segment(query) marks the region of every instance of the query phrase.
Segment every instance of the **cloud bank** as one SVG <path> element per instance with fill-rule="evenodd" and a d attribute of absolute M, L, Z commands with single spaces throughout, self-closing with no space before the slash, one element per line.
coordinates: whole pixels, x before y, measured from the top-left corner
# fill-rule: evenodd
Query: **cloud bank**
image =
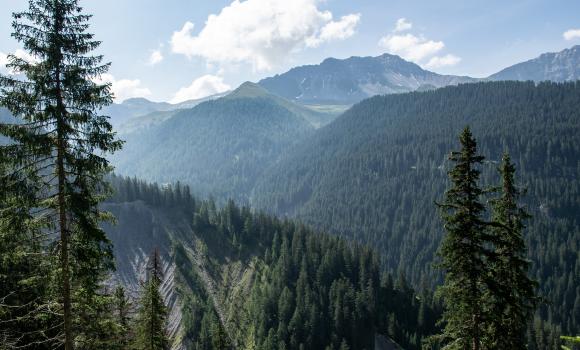
<path fill-rule="evenodd" d="M 360 14 L 349 14 L 335 21 L 331 12 L 318 10 L 319 0 L 234 0 L 231 4 L 223 8 L 219 14 L 213 14 L 209 16 L 204 26 L 197 34 L 193 34 L 194 24 L 187 21 L 180 30 L 173 33 L 170 41 L 172 52 L 190 57 L 201 57 L 211 64 L 236 64 L 245 63 L 250 64 L 255 71 L 269 71 L 279 62 L 285 60 L 290 53 L 309 47 L 316 47 L 324 43 L 339 40 L 344 40 L 353 36 L 360 19 Z"/>
<path fill-rule="evenodd" d="M 572 40 L 576 39 L 580 39 L 580 29 L 570 29 L 563 33 L 563 35 L 564 39 L 569 41 Z"/>
<path fill-rule="evenodd" d="M 378 45 L 387 50 L 388 53 L 398 55 L 406 60 L 414 62 L 426 68 L 438 68 L 455 65 L 461 61 L 461 58 L 452 54 L 448 54 L 441 56 L 439 54 L 445 47 L 444 41 L 439 41 L 427 39 L 423 34 L 402 33 L 410 30 L 413 26 L 411 22 L 404 18 L 401 18 L 396 21 L 395 27 L 390 34 L 385 36 L 380 39 Z"/>
<path fill-rule="evenodd" d="M 141 86 L 141 81 L 138 79 L 130 80 L 132 79 L 122 79 L 118 80 L 111 74 L 106 73 L 101 75 L 100 79 L 94 79 L 98 83 L 111 83 L 111 90 L 114 96 L 115 101 L 119 103 L 129 98 L 140 97 L 146 97 L 151 95 L 151 91 L 147 88 Z"/>

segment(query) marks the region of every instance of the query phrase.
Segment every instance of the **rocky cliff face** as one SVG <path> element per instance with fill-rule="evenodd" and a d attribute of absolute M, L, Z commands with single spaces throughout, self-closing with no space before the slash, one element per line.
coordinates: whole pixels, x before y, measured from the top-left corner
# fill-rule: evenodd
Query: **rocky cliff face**
<path fill-rule="evenodd" d="M 172 341 L 172 350 L 178 350 L 185 349 L 180 339 L 182 331 L 181 324 L 182 319 L 180 297 L 176 292 L 175 277 L 176 268 L 172 258 L 171 249 L 171 240 L 174 235 L 188 233 L 187 225 L 183 223 L 170 222 L 166 215 L 149 207 L 141 201 L 125 203 L 108 203 L 104 205 L 103 209 L 113 213 L 117 219 L 116 225 L 105 225 L 105 229 L 114 246 L 114 252 L 116 259 L 116 271 L 113 277 L 113 283 L 123 285 L 127 290 L 131 298 L 136 301 L 141 290 L 141 286 L 144 279 L 149 256 L 154 249 L 159 249 L 163 265 L 164 278 L 161 289 L 162 294 L 169 311 L 169 334 Z M 168 229 L 176 230 L 171 233 Z"/>
<path fill-rule="evenodd" d="M 217 252 L 207 248 L 207 244 L 193 231 L 189 217 L 149 206 L 141 201 L 120 203 L 106 203 L 102 207 L 116 216 L 118 222 L 114 225 L 105 224 L 104 228 L 113 243 L 116 260 L 116 270 L 110 283 L 123 285 L 128 291 L 133 300 L 137 301 L 143 280 L 149 256 L 154 249 L 158 249 L 163 263 L 164 278 L 161 290 L 165 302 L 169 309 L 168 328 L 173 350 L 184 350 L 190 348 L 191 340 L 187 338 L 183 322 L 184 310 L 183 300 L 186 294 L 201 287 L 209 298 L 232 344 L 240 337 L 239 308 L 235 305 L 249 293 L 253 277 L 254 268 L 252 262 L 244 262 L 226 255 L 217 256 Z M 177 267 L 175 260 L 175 244 L 180 244 L 186 252 L 187 256 L 186 262 Z M 191 281 L 183 277 L 186 270 L 196 275 L 202 286 L 190 285 Z"/>

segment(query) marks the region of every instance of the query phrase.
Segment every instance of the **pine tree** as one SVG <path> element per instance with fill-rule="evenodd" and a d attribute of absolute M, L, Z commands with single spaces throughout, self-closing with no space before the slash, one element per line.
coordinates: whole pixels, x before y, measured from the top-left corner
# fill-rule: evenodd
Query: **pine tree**
<path fill-rule="evenodd" d="M 119 335 L 116 342 L 121 349 L 125 349 L 129 345 L 131 337 L 130 313 L 131 303 L 129 299 L 126 294 L 125 290 L 122 286 L 118 286 L 115 290 L 114 295 L 114 306 L 115 310 L 116 322 L 119 327 Z"/>
<path fill-rule="evenodd" d="M 163 278 L 163 274 L 159 252 L 156 248 L 149 259 L 147 271 L 147 279 L 144 284 L 139 306 L 136 322 L 136 331 L 135 348 L 141 350 L 164 350 L 169 348 L 166 327 L 167 310 L 160 292 L 160 288 Z"/>
<path fill-rule="evenodd" d="M 110 243 L 98 224 L 106 215 L 97 208 L 106 187 L 102 180 L 103 175 L 110 170 L 108 162 L 103 156 L 103 152 L 113 152 L 121 147 L 121 142 L 116 140 L 106 116 L 97 115 L 96 110 L 112 102 L 109 85 L 100 85 L 94 82 L 108 69 L 108 64 L 101 64 L 103 57 L 88 55 L 100 45 L 87 30 L 90 16 L 83 14 L 77 0 L 30 0 L 28 11 L 14 13 L 13 36 L 34 59 L 28 60 L 10 55 L 8 67 L 19 74 L 15 76 L 0 76 L 0 103 L 23 122 L 0 125 L 0 133 L 11 139 L 11 144 L 2 149 L 2 160 L 9 160 L 10 174 L 17 173 L 35 184 L 35 213 L 47 219 L 46 232 L 54 232 L 52 239 L 55 249 L 45 249 L 55 258 L 58 268 L 54 273 L 54 279 L 58 284 L 52 297 L 62 306 L 62 337 L 65 350 L 72 349 L 77 335 L 88 325 L 78 324 L 83 321 L 78 315 L 93 307 L 84 302 L 95 302 L 106 272 L 112 268 L 112 255 Z M 73 309 L 73 305 L 78 305 L 80 310 Z"/>
<path fill-rule="evenodd" d="M 50 268 L 42 258 L 43 248 L 40 241 L 42 221 L 33 217 L 31 212 L 36 202 L 36 190 L 33 183 L 17 173 L 12 173 L 6 166 L 10 162 L 3 158 L 4 149 L 0 148 L 0 336 L 0 348 L 17 348 L 35 344 L 37 349 L 56 347 L 59 343 L 58 334 L 53 331 L 53 327 L 59 323 L 57 318 L 48 311 L 51 304 L 46 288 Z"/>
<path fill-rule="evenodd" d="M 491 261 L 491 272 L 489 280 L 490 289 L 485 300 L 490 304 L 489 335 L 487 343 L 488 348 L 509 349 L 526 349 L 526 333 L 527 327 L 531 320 L 538 300 L 535 293 L 536 283 L 528 277 L 528 271 L 530 264 L 526 257 L 526 249 L 523 233 L 525 226 L 524 221 L 530 217 L 526 210 L 518 203 L 522 194 L 515 184 L 515 167 L 508 154 L 504 154 L 499 171 L 501 178 L 500 196 L 491 201 L 492 205 L 492 212 L 494 255 Z"/>
<path fill-rule="evenodd" d="M 477 154 L 477 144 L 468 126 L 460 135 L 461 151 L 452 152 L 449 158 L 456 166 L 448 173 L 451 181 L 451 188 L 447 190 L 444 202 L 438 205 L 442 210 L 442 217 L 446 234 L 442 242 L 439 252 L 441 259 L 440 265 L 446 273 L 444 284 L 438 291 L 443 298 L 445 308 L 443 319 L 445 326 L 442 334 L 436 338 L 446 344 L 445 349 L 480 349 L 483 329 L 483 312 L 481 308 L 482 293 L 485 289 L 485 276 L 488 269 L 486 260 L 487 252 L 485 248 L 487 242 L 485 233 L 486 223 L 483 219 L 485 208 L 480 201 L 483 191 L 478 184 L 480 173 L 477 167 L 484 160 L 483 156 Z"/>

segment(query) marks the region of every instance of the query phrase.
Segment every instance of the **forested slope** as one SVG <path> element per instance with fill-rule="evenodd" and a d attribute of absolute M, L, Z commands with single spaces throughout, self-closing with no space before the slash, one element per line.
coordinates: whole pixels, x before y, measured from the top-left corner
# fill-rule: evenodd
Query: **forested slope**
<path fill-rule="evenodd" d="M 105 206 L 117 216 L 118 225 L 104 227 L 114 244 L 118 270 L 116 279 L 133 290 L 144 268 L 144 258 L 149 250 L 160 248 L 166 278 L 161 289 L 171 310 L 170 327 L 174 349 L 222 349 L 226 348 L 257 349 L 373 349 L 376 334 L 387 335 L 408 349 L 419 349 L 423 337 L 435 331 L 434 323 L 438 316 L 437 308 L 431 305 L 431 295 L 426 291 L 417 295 L 402 277 L 394 278 L 382 272 L 376 255 L 372 250 L 335 237 L 315 232 L 300 224 L 253 212 L 230 201 L 221 210 L 211 201 L 194 200 L 189 194 L 187 187 L 176 186 L 163 188 L 133 179 L 111 177 L 116 193 Z"/>
<path fill-rule="evenodd" d="M 256 97 L 226 98 L 205 102 L 191 109 L 176 112 L 173 116 L 151 127 L 139 129 L 121 136 L 126 142 L 123 149 L 112 157 L 112 161 L 119 173 L 131 176 L 135 175 L 146 180 L 164 183 L 170 183 L 178 180 L 191 186 L 194 193 L 202 195 L 213 195 L 218 198 L 233 198 L 244 201 L 253 187 L 256 179 L 266 167 L 275 162 L 287 148 L 313 132 L 313 126 L 300 115 L 280 104 L 271 97 L 258 96 Z"/>
<path fill-rule="evenodd" d="M 542 318 L 560 325 L 565 333 L 576 334 L 580 328 L 580 83 L 557 84 L 553 83 L 492 82 L 460 85 L 426 92 L 373 97 L 356 105 L 272 168 L 259 182 L 255 189 L 252 204 L 278 214 L 299 218 L 312 225 L 372 245 L 382 255 L 384 266 L 393 271 L 401 271 L 417 285 L 431 285 L 441 279 L 432 264 L 443 232 L 434 201 L 441 199 L 446 188 L 449 165 L 446 159 L 450 151 L 457 148 L 457 134 L 466 125 L 470 125 L 483 154 L 487 156 L 483 177 L 485 187 L 497 184 L 495 169 L 503 151 L 509 151 L 517 166 L 519 181 L 528 188 L 527 203 L 533 216 L 526 236 L 530 257 L 533 261 L 532 274 L 540 283 L 542 295 L 550 301 L 541 308 Z"/>

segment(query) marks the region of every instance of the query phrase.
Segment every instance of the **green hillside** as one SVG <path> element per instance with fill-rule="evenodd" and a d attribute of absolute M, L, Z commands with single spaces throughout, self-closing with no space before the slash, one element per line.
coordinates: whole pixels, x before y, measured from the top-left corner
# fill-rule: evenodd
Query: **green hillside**
<path fill-rule="evenodd" d="M 255 98 L 269 98 L 279 105 L 297 115 L 302 117 L 308 121 L 313 127 L 318 128 L 329 123 L 345 110 L 344 106 L 308 105 L 303 105 L 292 102 L 274 94 L 268 91 L 259 85 L 251 82 L 246 82 L 231 93 L 224 97 L 224 99 Z"/>
<path fill-rule="evenodd" d="M 154 123 L 149 127 L 134 128 L 134 132 L 122 134 L 122 138 L 127 141 L 123 150 L 114 155 L 112 161 L 119 173 L 162 183 L 178 181 L 189 184 L 197 195 L 213 195 L 218 198 L 234 198 L 244 201 L 254 185 L 255 181 L 267 167 L 276 162 L 290 146 L 301 141 L 313 132 L 313 126 L 300 115 L 287 108 L 272 97 L 262 95 L 255 97 L 222 98 L 217 100 L 205 102 L 191 109 L 176 112 L 166 120 Z"/>
<path fill-rule="evenodd" d="M 457 148 L 456 136 L 465 125 L 470 125 L 483 155 L 488 156 L 482 179 L 487 186 L 497 183 L 495 169 L 503 151 L 509 151 L 517 165 L 519 181 L 528 188 L 527 203 L 533 219 L 529 224 L 526 237 L 530 257 L 533 261 L 532 274 L 540 283 L 542 295 L 548 299 L 539 312 L 542 318 L 561 326 L 564 333 L 574 334 L 580 331 L 580 193 L 580 83 L 553 84 L 549 83 L 494 82 L 461 85 L 432 91 L 374 97 L 359 103 L 275 165 L 258 183 L 255 189 L 252 204 L 282 216 L 296 217 L 311 225 L 373 246 L 381 254 L 384 266 L 392 271 L 404 272 L 416 285 L 432 285 L 441 280 L 432 263 L 442 235 L 442 227 L 434 202 L 442 197 L 447 185 L 448 152 Z"/>
<path fill-rule="evenodd" d="M 347 346 L 351 349 L 373 349 L 376 334 L 385 334 L 407 349 L 419 349 L 423 337 L 435 331 L 434 322 L 438 315 L 431 305 L 429 293 L 416 295 L 401 276 L 395 280 L 381 271 L 376 254 L 372 250 L 329 235 L 314 232 L 301 224 L 254 212 L 230 202 L 220 209 L 211 201 L 194 200 L 186 187 L 177 186 L 161 188 L 138 180 L 113 177 L 111 181 L 116 190 L 115 196 L 104 206 L 118 218 L 118 225 L 104 227 L 114 244 L 117 269 L 114 279 L 133 291 L 137 288 L 146 263 L 147 253 L 158 247 L 164 262 L 165 280 L 161 290 L 170 309 L 170 333 L 174 348 L 207 349 L 237 348 L 242 349 L 338 349 Z M 377 337 L 385 344 L 387 337 Z"/>

